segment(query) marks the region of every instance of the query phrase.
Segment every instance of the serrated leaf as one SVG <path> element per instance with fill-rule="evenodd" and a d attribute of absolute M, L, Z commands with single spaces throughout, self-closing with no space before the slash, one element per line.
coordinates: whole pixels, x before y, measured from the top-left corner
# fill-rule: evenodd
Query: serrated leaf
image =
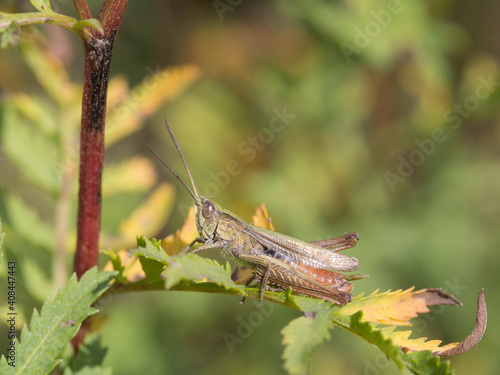
<path fill-rule="evenodd" d="M 195 254 L 188 254 L 173 258 L 164 272 L 166 289 L 169 289 L 183 280 L 187 281 L 202 282 L 211 282 L 223 287 L 227 290 L 243 293 L 241 288 L 232 281 L 231 276 L 231 269 L 229 263 L 226 263 L 226 267 L 220 265 L 217 261 L 201 257 Z"/>
<path fill-rule="evenodd" d="M 376 329 L 374 323 L 366 322 L 362 320 L 363 315 L 362 311 L 359 311 L 350 317 L 350 325 L 349 330 L 361 337 L 370 343 L 375 345 L 384 352 L 387 356 L 393 360 L 401 370 L 404 366 L 402 358 L 402 354 L 399 346 L 393 344 L 390 339 L 387 339 L 383 334 L 382 330 Z"/>
<path fill-rule="evenodd" d="M 25 326 L 22 330 L 20 340 L 16 343 L 17 349 L 16 367 L 7 366 L 4 356 L 0 362 L 0 373 L 7 375 L 22 374 L 45 374 L 52 370 L 60 360 L 58 358 L 70 341 L 77 333 L 82 321 L 90 315 L 94 314 L 98 311 L 91 306 L 108 287 L 108 283 L 114 278 L 115 272 L 97 272 L 97 266 L 87 271 L 78 282 L 74 273 L 65 287 L 61 288 L 52 301 L 46 301 L 42 307 L 40 315 L 35 308 L 29 327 Z"/>
<path fill-rule="evenodd" d="M 448 344 L 440 347 L 442 340 L 429 340 L 425 337 L 418 338 L 414 339 L 409 338 L 412 332 L 411 330 L 390 332 L 389 330 L 385 331 L 386 337 L 390 338 L 393 343 L 401 347 L 406 351 L 412 351 L 412 352 L 428 350 L 434 353 L 438 353 L 440 352 L 449 350 L 457 346 L 459 344 L 457 342 Z"/>
<path fill-rule="evenodd" d="M 30 0 L 31 4 L 39 11 L 44 11 L 51 10 L 50 0 Z"/>
<path fill-rule="evenodd" d="M 478 307 L 476 319 L 476 326 L 472 334 L 462 343 L 454 343 L 440 347 L 441 340 L 429 340 L 425 338 L 409 339 L 410 331 L 395 331 L 396 326 L 406 322 L 406 320 L 421 312 L 428 311 L 427 306 L 438 305 L 456 305 L 461 303 L 455 298 L 439 289 L 426 289 L 414 292 L 410 289 L 405 291 L 387 292 L 379 294 L 374 293 L 367 297 L 358 296 L 349 304 L 342 307 L 332 306 L 331 311 L 332 317 L 335 323 L 378 347 L 387 355 L 395 361 L 399 368 L 405 367 L 411 370 L 416 374 L 426 375 L 435 374 L 451 374 L 448 363 L 440 363 L 438 355 L 456 355 L 468 350 L 478 343 L 486 327 L 486 309 L 483 295 L 481 291 L 478 300 Z M 392 322 L 391 326 L 380 328 L 376 325 L 381 322 L 387 323 Z M 387 302 L 394 304 L 394 308 L 386 306 Z M 425 353 L 414 356 L 409 354 L 413 353 Z M 362 314 L 366 311 L 368 313 L 367 318 Z M 412 300 L 420 300 L 415 305 Z"/>
<path fill-rule="evenodd" d="M 104 34 L 104 30 L 102 25 L 100 21 L 94 18 L 90 19 L 87 19 L 79 21 L 76 22 L 73 27 L 74 29 L 79 30 L 83 29 L 84 26 L 88 26 L 98 31 L 99 33 Z"/>
<path fill-rule="evenodd" d="M 167 255 L 161 246 L 159 241 L 154 239 L 151 241 L 146 238 L 140 235 L 137 239 L 137 244 L 138 248 L 130 253 L 130 257 L 140 255 L 146 258 L 154 260 L 163 264 L 164 265 L 168 265 L 171 258 Z"/>
<path fill-rule="evenodd" d="M 148 282 L 152 282 L 153 283 L 158 281 L 162 281 L 162 273 L 165 267 L 163 264 L 155 260 L 145 258 L 145 257 L 140 256 L 138 257 L 142 269 Z"/>
<path fill-rule="evenodd" d="M 403 356 L 403 358 L 406 367 L 414 373 L 418 375 L 453 375 L 454 371 L 450 370 L 450 365 L 449 361 L 441 363 L 440 358 L 432 355 L 430 351 L 419 351 L 421 352 L 408 353 Z"/>
<path fill-rule="evenodd" d="M 103 270 L 111 271 L 114 270 L 120 272 L 116 277 L 117 282 L 122 283 L 129 282 L 133 282 L 144 279 L 146 276 L 142 268 L 141 264 L 137 256 L 130 257 L 128 251 L 122 249 L 117 252 L 110 250 L 101 251 L 105 254 L 109 256 L 110 260 L 103 268 Z"/>
<path fill-rule="evenodd" d="M 327 311 L 320 311 L 314 318 L 300 317 L 292 321 L 282 330 L 283 338 L 283 343 L 285 347 L 283 355 L 285 369 L 291 374 L 302 374 L 307 373 L 309 366 L 309 360 L 312 350 L 326 340 L 330 339 L 330 331 L 333 327 L 333 323 L 331 319 L 331 314 Z"/>
<path fill-rule="evenodd" d="M 353 313 L 359 310 L 363 311 L 363 320 L 381 324 L 394 325 L 411 325 L 410 319 L 417 317 L 419 313 L 426 313 L 430 311 L 428 306 L 448 304 L 446 305 L 457 305 L 461 303 L 452 296 L 437 289 L 426 289 L 418 291 L 413 291 L 413 287 L 406 290 L 388 291 L 384 293 L 377 293 L 377 290 L 367 297 L 354 299 L 350 304 L 345 307 L 344 312 L 348 314 Z"/>
<path fill-rule="evenodd" d="M 101 338 L 96 334 L 91 334 L 86 336 L 83 344 L 79 346 L 77 355 L 71 359 L 69 366 L 64 371 L 63 375 L 112 375 L 112 367 L 102 367 L 102 365 L 104 358 L 107 353 L 107 348 L 101 345 Z"/>

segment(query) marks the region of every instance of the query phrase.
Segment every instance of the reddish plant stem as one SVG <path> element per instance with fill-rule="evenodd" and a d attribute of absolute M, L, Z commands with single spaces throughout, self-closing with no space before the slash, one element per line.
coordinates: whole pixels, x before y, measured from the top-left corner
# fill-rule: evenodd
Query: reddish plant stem
<path fill-rule="evenodd" d="M 94 29 L 82 39 L 84 50 L 84 78 L 82 108 L 80 150 L 79 191 L 77 223 L 77 244 L 74 262 L 74 270 L 79 278 L 89 269 L 97 265 L 101 215 L 101 181 L 104 157 L 104 142 L 106 103 L 112 52 L 115 38 L 129 0 L 106 0 L 99 14 L 98 19 L 104 28 L 104 35 L 101 35 Z M 72 342 L 76 351 L 90 329 L 90 322 L 86 319 Z M 91 18 L 92 16 L 86 0 L 73 0 L 81 19 Z"/>
<path fill-rule="evenodd" d="M 81 20 L 86 19 L 92 18 L 92 15 L 89 7 L 86 0 L 73 0 L 76 9 Z"/>
<path fill-rule="evenodd" d="M 97 18 L 102 24 L 106 35 L 109 35 L 112 31 L 117 30 L 123 18 L 126 7 L 128 3 L 128 0 L 106 0 L 103 5 L 101 9 Z"/>
<path fill-rule="evenodd" d="M 97 265 L 101 210 L 101 178 L 104 155 L 104 140 L 106 97 L 109 78 L 110 63 L 113 43 L 116 33 L 105 39 L 96 39 L 90 43 L 84 40 L 84 81 L 82 107 L 80 150 L 79 193 L 77 225 L 78 229 L 77 238 L 77 247 L 75 255 L 74 269 L 79 279 L 89 268 Z"/>
<path fill-rule="evenodd" d="M 104 141 L 106 102 L 112 51 L 115 38 L 129 0 L 106 0 L 99 14 L 98 18 L 102 23 L 105 35 L 98 36 L 94 33 L 82 40 L 84 49 L 84 79 L 82 107 L 80 151 L 79 192 L 77 224 L 77 245 L 74 262 L 74 270 L 79 278 L 89 269 L 97 264 L 101 214 L 101 179 L 104 156 Z M 87 17 L 90 13 L 85 0 L 73 0 L 81 17 Z"/>

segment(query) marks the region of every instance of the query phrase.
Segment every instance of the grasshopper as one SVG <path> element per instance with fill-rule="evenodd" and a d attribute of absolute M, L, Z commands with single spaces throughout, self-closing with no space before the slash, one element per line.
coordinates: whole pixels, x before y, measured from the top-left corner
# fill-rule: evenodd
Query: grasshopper
<path fill-rule="evenodd" d="M 270 284 L 282 289 L 287 288 L 303 294 L 328 300 L 340 305 L 345 305 L 351 301 L 351 291 L 353 286 L 349 281 L 363 278 L 368 276 L 358 274 L 354 275 L 345 275 L 336 271 L 356 271 L 359 267 L 358 259 L 339 253 L 339 251 L 355 247 L 359 238 L 357 234 L 353 233 L 327 240 L 307 242 L 250 224 L 231 212 L 221 208 L 219 204 L 204 196 L 198 194 L 191 172 L 169 124 L 166 119 L 166 127 L 183 163 L 192 186 L 192 190 L 173 168 L 150 147 L 148 148 L 158 160 L 164 164 L 194 198 L 196 226 L 200 235 L 179 254 L 183 254 L 187 252 L 196 253 L 217 248 L 232 255 L 253 271 L 253 276 L 247 281 L 247 285 L 254 280 L 260 282 L 259 309 L 262 305 L 265 290 L 271 289 Z M 192 248 L 196 243 L 203 243 L 199 247 Z"/>

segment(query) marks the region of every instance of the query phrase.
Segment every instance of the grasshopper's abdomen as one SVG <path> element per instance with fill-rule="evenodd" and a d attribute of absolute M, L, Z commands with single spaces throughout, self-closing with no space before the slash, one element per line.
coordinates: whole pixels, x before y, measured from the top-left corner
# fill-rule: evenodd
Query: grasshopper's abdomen
<path fill-rule="evenodd" d="M 275 274 L 274 281 L 276 282 L 280 277 L 280 275 L 284 282 L 286 278 L 290 283 L 290 278 L 294 272 L 298 272 L 310 280 L 323 285 L 341 290 L 348 293 L 352 290 L 353 285 L 345 280 L 346 275 L 333 271 L 310 267 L 295 261 L 290 257 L 272 249 L 265 249 L 263 255 L 270 257 L 284 263 L 282 267 L 276 267 L 278 263 L 273 263 L 274 265 L 271 272 Z M 274 268 L 275 271 L 279 268 L 281 272 L 272 272 Z M 292 277 L 296 283 L 298 279 Z"/>
<path fill-rule="evenodd" d="M 338 288 L 342 288 L 343 291 L 350 292 L 353 286 L 352 284 L 348 283 L 344 280 L 345 275 L 328 270 L 318 269 L 311 267 L 303 266 L 305 265 L 297 265 L 297 269 L 304 274 L 308 276 L 317 282 L 325 285 Z"/>
<path fill-rule="evenodd" d="M 289 273 L 293 274 L 293 271 L 299 272 L 303 275 L 312 280 L 323 285 L 335 288 L 339 288 L 343 291 L 348 292 L 352 290 L 353 285 L 344 280 L 347 276 L 343 274 L 328 270 L 320 269 L 304 265 L 295 261 L 290 257 L 272 249 L 265 249 L 263 253 L 267 256 L 275 259 L 286 264 L 283 268 L 288 270 Z M 277 275 L 279 279 L 279 275 Z"/>

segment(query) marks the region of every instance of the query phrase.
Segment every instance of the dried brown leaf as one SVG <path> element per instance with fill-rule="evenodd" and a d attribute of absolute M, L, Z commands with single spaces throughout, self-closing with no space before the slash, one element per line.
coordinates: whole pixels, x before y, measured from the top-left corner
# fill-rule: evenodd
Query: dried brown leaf
<path fill-rule="evenodd" d="M 438 355 L 441 357 L 448 357 L 457 355 L 465 352 L 476 346 L 481 339 L 485 331 L 487 323 L 487 312 L 485 300 L 484 295 L 484 290 L 482 289 L 479 294 L 478 298 L 476 316 L 476 325 L 472 333 L 462 342 L 453 348 L 439 353 L 433 353 Z"/>

